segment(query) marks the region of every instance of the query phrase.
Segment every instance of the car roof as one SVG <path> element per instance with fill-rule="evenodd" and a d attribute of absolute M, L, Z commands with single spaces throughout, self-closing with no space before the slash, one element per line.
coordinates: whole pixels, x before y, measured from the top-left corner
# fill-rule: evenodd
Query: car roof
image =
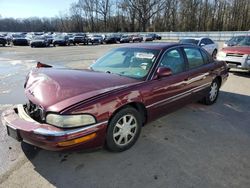
<path fill-rule="evenodd" d="M 190 44 L 186 44 L 174 43 L 163 42 L 155 43 L 157 42 L 153 42 L 149 43 L 143 43 L 133 44 L 129 44 L 122 47 L 126 47 L 131 48 L 131 47 L 136 48 L 154 49 L 162 50 L 173 47 L 178 46 L 188 45 Z M 189 45 L 192 46 L 194 45 Z"/>

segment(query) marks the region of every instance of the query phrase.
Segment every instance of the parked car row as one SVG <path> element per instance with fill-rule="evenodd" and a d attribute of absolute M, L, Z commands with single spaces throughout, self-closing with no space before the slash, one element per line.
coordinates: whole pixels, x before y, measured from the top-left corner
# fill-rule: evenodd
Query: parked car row
<path fill-rule="evenodd" d="M 111 44 L 120 43 L 139 42 L 146 41 L 161 40 L 161 36 L 158 35 L 153 33 L 151 34 L 142 35 L 138 34 L 132 35 L 114 34 L 106 35 L 97 34 L 75 33 L 52 33 L 54 34 L 48 33 L 42 33 L 38 32 L 40 33 L 20 33 L 6 34 L 0 35 L 0 42 L 3 46 L 12 44 L 13 45 L 21 45 L 26 46 L 30 45 L 32 47 L 47 47 L 51 45 L 55 46 L 60 45 L 60 46 L 75 45 L 84 44 L 82 45 L 95 44 Z"/>

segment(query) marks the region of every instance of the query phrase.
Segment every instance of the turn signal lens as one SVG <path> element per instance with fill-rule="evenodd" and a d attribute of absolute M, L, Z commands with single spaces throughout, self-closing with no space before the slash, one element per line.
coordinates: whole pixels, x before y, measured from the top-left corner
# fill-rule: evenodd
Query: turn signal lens
<path fill-rule="evenodd" d="M 85 142 L 92 139 L 96 137 L 96 133 L 92 133 L 92 134 L 82 137 L 67 141 L 59 142 L 58 145 L 59 146 L 63 147 L 68 146 L 74 145 L 80 143 Z"/>

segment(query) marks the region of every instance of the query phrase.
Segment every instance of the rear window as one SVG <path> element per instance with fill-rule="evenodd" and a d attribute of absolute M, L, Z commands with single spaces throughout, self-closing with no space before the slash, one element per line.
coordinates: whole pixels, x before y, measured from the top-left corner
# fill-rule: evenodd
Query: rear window
<path fill-rule="evenodd" d="M 200 40 L 190 39 L 181 39 L 179 42 L 182 44 L 194 44 L 198 45 L 199 41 Z"/>

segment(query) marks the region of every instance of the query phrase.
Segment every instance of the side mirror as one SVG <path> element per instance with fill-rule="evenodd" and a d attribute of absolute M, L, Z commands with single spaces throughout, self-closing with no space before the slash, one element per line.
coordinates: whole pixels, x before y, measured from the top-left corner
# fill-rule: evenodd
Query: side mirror
<path fill-rule="evenodd" d="M 201 48 L 202 47 L 206 45 L 203 43 L 200 44 Z"/>
<path fill-rule="evenodd" d="M 157 70 L 156 74 L 156 78 L 160 78 L 165 77 L 172 75 L 172 70 L 170 68 L 164 67 L 159 67 Z"/>

